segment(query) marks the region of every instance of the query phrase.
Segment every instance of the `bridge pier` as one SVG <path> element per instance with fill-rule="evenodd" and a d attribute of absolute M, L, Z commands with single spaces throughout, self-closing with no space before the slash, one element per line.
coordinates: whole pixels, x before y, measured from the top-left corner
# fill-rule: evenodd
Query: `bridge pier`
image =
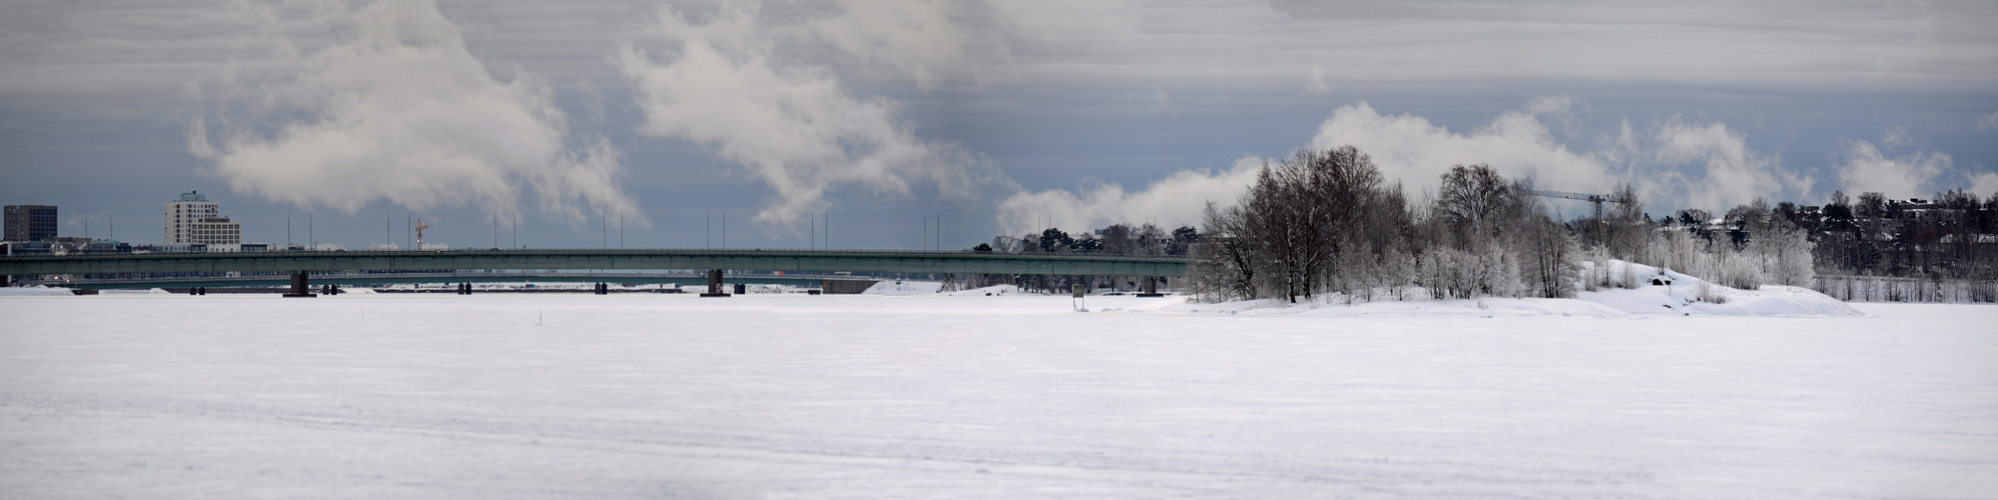
<path fill-rule="evenodd" d="M 716 269 L 708 271 L 707 276 L 708 291 L 699 295 L 702 297 L 729 297 L 730 295 L 725 290 L 723 280 L 723 270 Z"/>
<path fill-rule="evenodd" d="M 291 291 L 283 295 L 285 297 L 316 297 L 316 294 L 310 293 L 308 273 L 302 272 L 294 272 L 291 276 Z"/>
<path fill-rule="evenodd" d="M 1137 297 L 1163 297 L 1164 294 L 1157 292 L 1157 285 L 1158 277 L 1151 276 L 1147 276 L 1144 281 L 1141 293 L 1136 294 Z"/>

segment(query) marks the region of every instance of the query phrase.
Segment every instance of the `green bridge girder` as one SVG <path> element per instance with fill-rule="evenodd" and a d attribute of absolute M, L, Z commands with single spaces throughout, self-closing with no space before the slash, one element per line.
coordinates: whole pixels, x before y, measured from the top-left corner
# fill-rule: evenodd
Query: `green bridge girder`
<path fill-rule="evenodd" d="M 1060 254 L 1007 254 L 980 252 L 912 252 L 761 250 L 493 250 L 183 253 L 0 257 L 0 275 L 250 272 L 506 269 L 689 270 L 712 269 L 771 271 L 830 271 L 973 274 L 1027 274 L 1184 277 L 1187 260 L 1171 257 L 1064 255 Z"/>
<path fill-rule="evenodd" d="M 476 283 L 593 283 L 702 285 L 706 283 L 706 276 L 687 274 L 632 274 L 480 273 L 476 274 L 438 274 L 314 275 L 309 279 L 312 286 L 329 284 L 350 285 Z M 290 285 L 289 276 L 262 276 L 258 277 L 191 277 L 77 281 L 43 284 L 78 289 L 125 289 L 206 287 L 215 288 L 238 287 L 282 287 Z M 809 275 L 805 276 L 782 276 L 759 274 L 737 275 L 726 275 L 725 281 L 730 284 L 780 284 L 812 287 L 827 281 L 862 281 L 871 283 L 881 278 Z"/>

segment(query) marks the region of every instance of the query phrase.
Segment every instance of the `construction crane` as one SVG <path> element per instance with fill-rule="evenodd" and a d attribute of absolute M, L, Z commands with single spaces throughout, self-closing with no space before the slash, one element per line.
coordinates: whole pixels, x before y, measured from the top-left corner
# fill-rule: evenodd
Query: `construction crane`
<path fill-rule="evenodd" d="M 1603 203 L 1609 203 L 1621 205 L 1631 201 L 1620 196 L 1610 195 L 1580 193 L 1545 190 L 1523 190 L 1526 194 L 1543 197 L 1560 198 L 1587 201 L 1593 203 L 1594 216 L 1596 221 L 1598 241 L 1602 240 L 1603 214 Z"/>
<path fill-rule="evenodd" d="M 1630 201 L 1619 196 L 1544 190 L 1524 190 L 1528 194 L 1537 196 L 1580 200 L 1591 202 L 1594 206 L 1594 216 L 1600 220 L 1603 215 L 1603 202 L 1620 205 Z"/>
<path fill-rule="evenodd" d="M 422 223 L 421 218 L 418 218 L 418 225 L 414 228 L 416 233 L 416 248 L 413 250 L 423 250 L 423 230 L 431 226 Z"/>

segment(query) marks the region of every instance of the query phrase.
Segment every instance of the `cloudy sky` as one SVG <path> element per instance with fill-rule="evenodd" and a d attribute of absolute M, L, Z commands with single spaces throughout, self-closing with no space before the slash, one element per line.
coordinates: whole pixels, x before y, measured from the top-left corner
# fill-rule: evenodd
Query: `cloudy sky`
<path fill-rule="evenodd" d="M 1194 225 L 1204 201 L 1232 202 L 1263 159 L 1302 149 L 1357 145 L 1417 197 L 1451 164 L 1483 162 L 1551 189 L 1598 192 L 1632 182 L 1654 215 L 1689 207 L 1718 210 L 1759 197 L 1815 203 L 1837 190 L 1922 198 L 1951 188 L 1998 194 L 1998 2 L 1547 2 L 1065 1 L 1061 0 L 770 2 L 15 0 L 0 3 L 0 204 L 59 204 L 68 235 L 110 236 L 141 244 L 161 241 L 161 204 L 190 189 L 207 193 L 259 243 L 297 241 L 312 237 L 354 247 L 405 238 L 406 217 L 423 216 L 435 242 L 482 247 L 514 243 L 537 247 L 617 246 L 646 247 L 718 246 L 725 213 L 730 247 L 805 247 L 830 219 L 832 247 L 897 249 L 958 248 L 1052 224 L 1073 231 L 1122 221 Z M 1587 207 L 1560 203 L 1571 216 Z"/>

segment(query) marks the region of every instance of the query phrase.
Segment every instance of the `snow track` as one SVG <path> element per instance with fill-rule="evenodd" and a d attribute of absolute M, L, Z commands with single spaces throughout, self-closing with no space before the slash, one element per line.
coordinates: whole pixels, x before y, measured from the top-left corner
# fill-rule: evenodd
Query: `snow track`
<path fill-rule="evenodd" d="M 524 295 L 418 296 L 385 294 L 293 299 L 252 296 L 6 297 L 0 310 L 30 326 L 0 335 L 0 492 L 32 498 L 183 497 L 868 497 L 1383 497 L 1670 498 L 1976 497 L 1998 489 L 1998 307 L 1952 305 L 1859 305 L 1867 317 L 1493 316 L 1443 314 L 1214 316 L 1157 312 L 1159 299 L 1091 297 L 1090 306 L 1126 312 L 1073 314 L 1065 297 L 751 295 L 718 300 L 664 295 Z"/>

